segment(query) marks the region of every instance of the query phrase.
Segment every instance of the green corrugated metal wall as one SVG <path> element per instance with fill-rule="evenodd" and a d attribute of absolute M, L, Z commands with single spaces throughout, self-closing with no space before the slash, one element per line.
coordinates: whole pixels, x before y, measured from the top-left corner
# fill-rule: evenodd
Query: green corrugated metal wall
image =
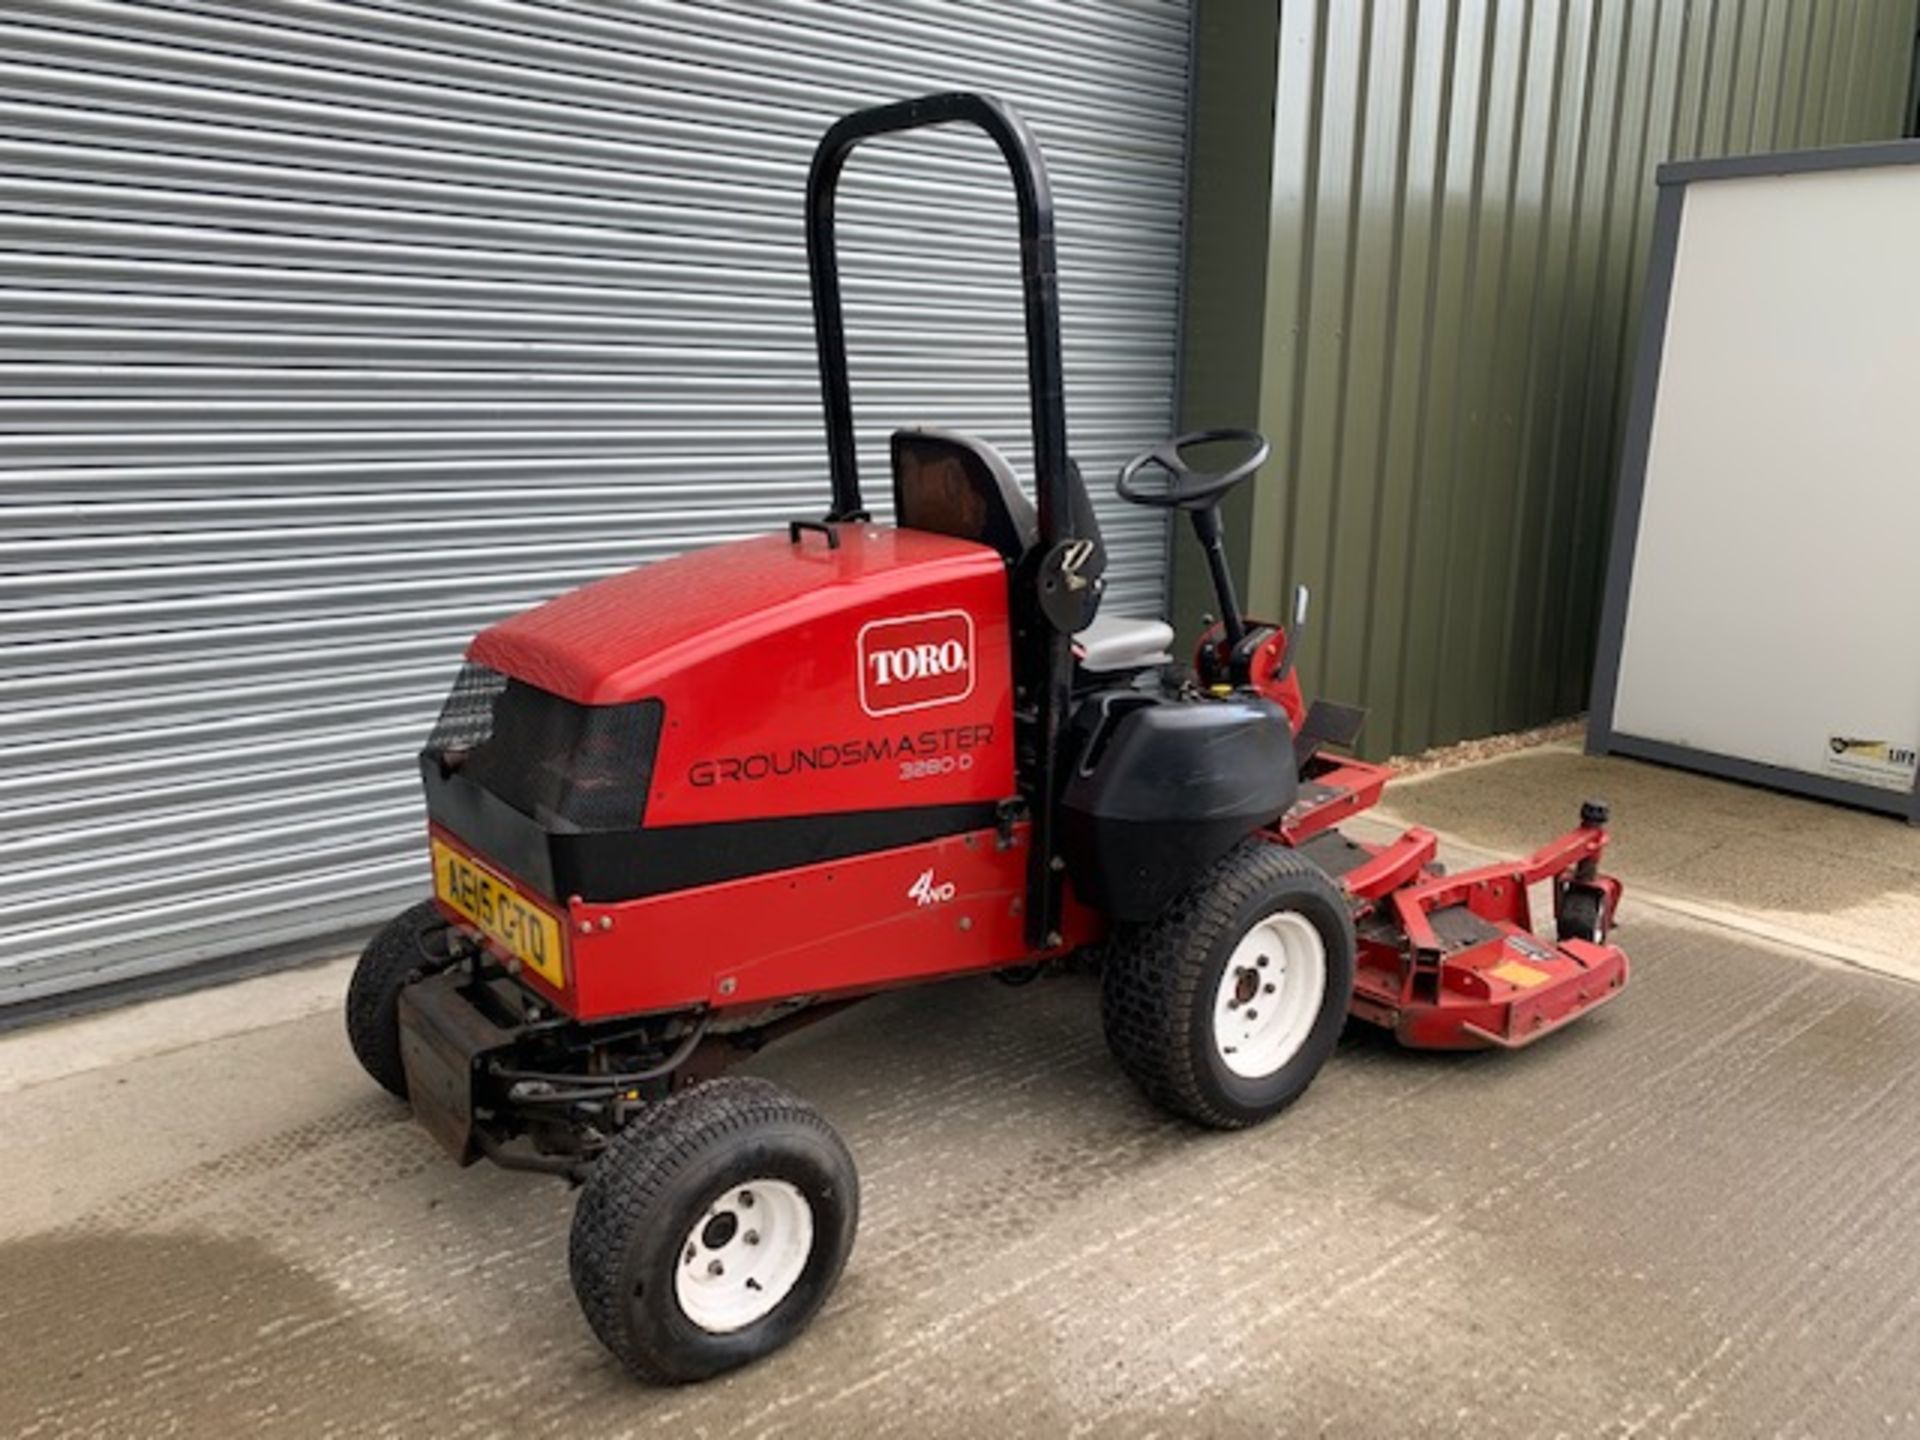
<path fill-rule="evenodd" d="M 1650 237 L 1654 166 L 1667 159 L 1886 138 L 1903 133 L 1914 50 L 1915 0 L 1287 0 L 1274 13 L 1241 0 L 1203 0 L 1198 23 L 1194 256 L 1190 268 L 1186 416 L 1230 424 L 1223 411 L 1252 399 L 1276 451 L 1253 499 L 1245 561 L 1253 609 L 1275 615 L 1295 580 L 1313 585 L 1318 601 L 1303 669 L 1312 691 L 1369 705 L 1368 752 L 1405 752 L 1575 713 L 1585 704 L 1621 422 Z M 1208 94 L 1210 78 L 1245 73 L 1250 39 L 1275 53 L 1269 163 L 1258 386 L 1221 384 L 1207 363 L 1208 327 L 1232 307 L 1204 230 L 1229 178 L 1248 175 L 1248 138 L 1208 111 L 1249 101 Z M 1191 599 L 1194 551 L 1182 544 L 1183 599 Z M 1245 338 L 1212 347 L 1245 356 Z"/>

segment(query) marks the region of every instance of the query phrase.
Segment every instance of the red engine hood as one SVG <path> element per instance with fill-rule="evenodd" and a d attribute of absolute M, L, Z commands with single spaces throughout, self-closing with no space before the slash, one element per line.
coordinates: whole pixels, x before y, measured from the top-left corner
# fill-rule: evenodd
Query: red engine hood
<path fill-rule="evenodd" d="M 716 655 L 855 606 L 881 604 L 945 582 L 1004 571 L 998 552 L 978 544 L 918 531 L 866 524 L 835 526 L 843 542 L 834 550 L 818 532 L 803 532 L 797 543 L 776 535 L 715 546 L 596 581 L 482 631 L 467 649 L 469 659 L 581 704 L 614 704 L 653 695 L 667 678 Z"/>

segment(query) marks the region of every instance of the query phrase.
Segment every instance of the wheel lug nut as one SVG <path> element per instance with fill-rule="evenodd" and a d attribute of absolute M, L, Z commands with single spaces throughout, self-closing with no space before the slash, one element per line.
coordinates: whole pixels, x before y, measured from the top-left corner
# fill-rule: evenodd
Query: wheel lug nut
<path fill-rule="evenodd" d="M 1268 994 L 1272 994 L 1276 992 L 1276 985 L 1269 983 L 1264 986 L 1264 993 Z"/>
<path fill-rule="evenodd" d="M 724 1266 L 722 1261 L 715 1259 L 708 1264 L 708 1272 L 710 1276 L 718 1277 L 724 1275 Z"/>
<path fill-rule="evenodd" d="M 749 1230 L 744 1233 L 743 1240 L 748 1245 L 757 1245 L 759 1242 L 759 1237 L 757 1231 Z"/>
<path fill-rule="evenodd" d="M 692 1263 L 697 1257 L 697 1246 L 689 1245 L 687 1249 L 685 1258 L 688 1263 Z"/>
<path fill-rule="evenodd" d="M 1257 1018 L 1257 1012 L 1249 1008 L 1246 1013 L 1246 1018 L 1250 1021 Z"/>
<path fill-rule="evenodd" d="M 1269 965 L 1269 957 L 1263 955 L 1258 958 L 1257 963 L 1259 967 L 1264 968 Z"/>
<path fill-rule="evenodd" d="M 748 1190 L 744 1190 L 739 1193 L 738 1202 L 743 1208 L 751 1208 L 754 1203 L 754 1197 L 752 1192 Z"/>

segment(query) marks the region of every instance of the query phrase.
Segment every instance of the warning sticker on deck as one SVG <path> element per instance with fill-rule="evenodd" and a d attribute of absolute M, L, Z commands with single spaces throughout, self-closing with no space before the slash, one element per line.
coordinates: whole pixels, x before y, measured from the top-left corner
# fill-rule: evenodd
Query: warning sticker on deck
<path fill-rule="evenodd" d="M 1489 969 L 1486 973 L 1518 988 L 1529 989 L 1545 983 L 1550 979 L 1549 973 L 1515 961 L 1507 961 Z"/>
<path fill-rule="evenodd" d="M 1899 744 L 1880 739 L 1830 734 L 1827 740 L 1824 769 L 1835 776 L 1891 790 L 1906 791 L 1913 788 L 1920 759 L 1920 746 Z"/>

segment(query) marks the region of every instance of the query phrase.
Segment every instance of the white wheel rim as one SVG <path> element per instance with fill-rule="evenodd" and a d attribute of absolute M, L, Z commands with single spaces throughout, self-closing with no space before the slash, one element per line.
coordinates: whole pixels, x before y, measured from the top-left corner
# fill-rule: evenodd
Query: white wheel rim
<path fill-rule="evenodd" d="M 686 1319 L 708 1333 L 723 1334 L 739 1330 L 769 1315 L 792 1291 L 806 1266 L 814 1241 L 814 1219 L 810 1204 L 798 1188 L 782 1179 L 758 1178 L 733 1186 L 716 1198 L 683 1238 L 675 1271 L 675 1297 Z"/>
<path fill-rule="evenodd" d="M 1245 933 L 1229 957 L 1217 986 L 1213 1009 L 1213 1041 L 1222 1062 L 1230 1072 L 1245 1079 L 1263 1079 L 1276 1073 L 1294 1057 L 1308 1038 L 1321 1009 L 1327 985 L 1327 950 L 1318 930 L 1308 919 L 1294 911 L 1281 911 L 1262 918 Z"/>

